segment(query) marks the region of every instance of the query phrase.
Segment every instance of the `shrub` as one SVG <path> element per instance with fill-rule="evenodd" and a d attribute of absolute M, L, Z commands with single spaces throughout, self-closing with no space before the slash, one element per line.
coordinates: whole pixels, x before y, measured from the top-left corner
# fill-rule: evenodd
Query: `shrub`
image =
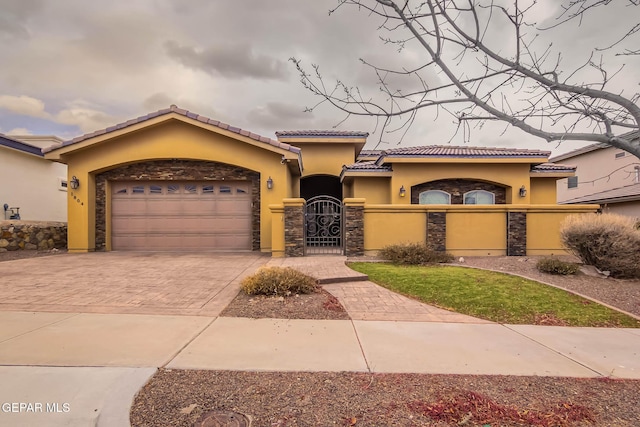
<path fill-rule="evenodd" d="M 640 231 L 635 226 L 635 219 L 612 214 L 602 214 L 600 215 L 581 215 L 568 217 L 561 226 L 561 238 L 563 243 L 568 250 L 579 258 L 586 264 L 594 266 L 602 271 L 609 271 L 612 277 L 640 277 Z"/>
<path fill-rule="evenodd" d="M 314 292 L 317 287 L 317 280 L 298 271 L 288 267 L 284 268 L 278 267 L 269 267 L 259 269 L 256 273 L 243 279 L 241 283 L 241 289 L 247 294 L 252 295 L 256 295 L 260 294 L 264 295 L 287 296 L 293 294 L 306 294 Z"/>
<path fill-rule="evenodd" d="M 419 265 L 433 263 L 446 263 L 453 260 L 453 256 L 449 253 L 436 251 L 426 245 L 418 243 L 410 243 L 406 244 L 399 244 L 386 246 L 380 251 L 379 256 L 384 259 L 396 264 Z"/>
<path fill-rule="evenodd" d="M 566 262 L 553 258 L 544 258 L 537 261 L 536 267 L 539 271 L 552 274 L 559 275 L 571 275 L 576 274 L 579 270 L 580 266 L 578 264 Z"/>

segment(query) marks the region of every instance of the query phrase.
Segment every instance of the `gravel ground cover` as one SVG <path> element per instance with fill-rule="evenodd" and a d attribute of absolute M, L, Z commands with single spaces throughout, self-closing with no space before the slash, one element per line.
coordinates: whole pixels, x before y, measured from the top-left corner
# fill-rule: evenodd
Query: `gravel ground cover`
<path fill-rule="evenodd" d="M 200 424 L 210 411 L 223 410 L 233 411 L 250 417 L 252 427 L 294 426 L 538 426 L 596 426 L 611 427 L 640 425 L 640 412 L 637 405 L 640 392 L 640 381 L 622 381 L 607 379 L 579 379 L 544 377 L 430 375 L 404 374 L 247 372 L 162 370 L 158 372 L 136 397 L 131 412 L 131 424 L 135 427 L 149 426 L 240 425 L 236 424 Z"/>

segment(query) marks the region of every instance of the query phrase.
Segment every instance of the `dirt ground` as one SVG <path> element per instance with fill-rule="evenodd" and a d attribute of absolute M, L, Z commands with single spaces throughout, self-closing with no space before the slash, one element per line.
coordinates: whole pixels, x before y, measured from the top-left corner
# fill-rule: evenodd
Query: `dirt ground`
<path fill-rule="evenodd" d="M 611 427 L 640 425 L 640 411 L 638 407 L 640 381 L 537 377 L 346 373 L 296 373 L 160 370 L 136 397 L 131 413 L 131 426 L 239 426 L 244 424 L 200 424 L 210 412 L 224 410 L 237 412 L 251 418 L 251 427 L 296 426 L 511 426 L 596 426 Z"/>
<path fill-rule="evenodd" d="M 318 288 L 317 292 L 310 294 L 285 297 L 250 296 L 241 291 L 223 311 L 220 316 L 235 317 L 268 318 L 303 319 L 332 320 L 347 320 L 351 318 L 336 298 L 322 288 Z"/>

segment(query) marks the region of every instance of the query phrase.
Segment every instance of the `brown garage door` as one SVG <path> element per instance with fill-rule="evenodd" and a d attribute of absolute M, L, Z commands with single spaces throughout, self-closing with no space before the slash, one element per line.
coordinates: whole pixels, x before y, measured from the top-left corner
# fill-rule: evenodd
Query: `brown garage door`
<path fill-rule="evenodd" d="M 213 250 L 219 251 L 251 250 L 251 205 L 250 184 L 246 182 L 228 182 L 224 181 L 196 182 L 152 181 L 148 182 L 112 183 L 112 203 L 111 210 L 112 250 L 188 251 Z"/>

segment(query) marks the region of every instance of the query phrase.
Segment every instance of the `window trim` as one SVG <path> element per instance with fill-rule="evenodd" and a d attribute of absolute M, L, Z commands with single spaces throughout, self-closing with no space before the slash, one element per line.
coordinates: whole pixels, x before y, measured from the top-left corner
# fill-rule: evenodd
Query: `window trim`
<path fill-rule="evenodd" d="M 429 203 L 421 203 L 421 196 L 426 193 L 437 193 L 446 195 L 446 196 L 448 200 L 446 204 L 451 204 L 451 194 L 445 191 L 441 190 L 427 190 L 420 192 L 418 195 L 418 204 L 423 205 L 428 205 L 432 203 Z M 441 204 L 442 203 L 437 203 L 437 204 Z M 432 204 L 436 204 L 436 203 L 434 203 Z"/>
<path fill-rule="evenodd" d="M 495 205 L 495 193 L 485 190 L 480 189 L 478 190 L 472 190 L 467 192 L 463 194 L 463 196 L 462 200 L 464 205 L 470 204 L 471 203 L 467 203 L 467 196 L 471 193 L 478 193 L 491 195 L 491 203 L 483 203 L 480 205 Z M 472 204 L 474 205 L 478 205 L 478 203 L 474 203 Z M 476 198 L 476 202 L 477 202 L 477 196 Z"/>

